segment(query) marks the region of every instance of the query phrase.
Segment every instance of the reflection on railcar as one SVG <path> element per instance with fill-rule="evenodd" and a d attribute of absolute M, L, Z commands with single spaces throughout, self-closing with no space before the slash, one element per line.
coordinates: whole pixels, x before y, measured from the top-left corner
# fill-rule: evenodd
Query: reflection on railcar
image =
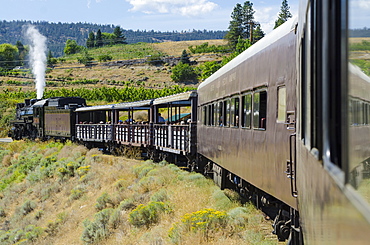
<path fill-rule="evenodd" d="M 366 41 L 357 38 L 349 40 L 349 55 L 350 59 L 349 70 L 349 85 L 348 112 L 349 140 L 348 144 L 349 150 L 349 182 L 366 201 L 370 204 L 370 91 L 369 64 L 365 57 L 370 53 L 370 45 L 366 51 Z"/>

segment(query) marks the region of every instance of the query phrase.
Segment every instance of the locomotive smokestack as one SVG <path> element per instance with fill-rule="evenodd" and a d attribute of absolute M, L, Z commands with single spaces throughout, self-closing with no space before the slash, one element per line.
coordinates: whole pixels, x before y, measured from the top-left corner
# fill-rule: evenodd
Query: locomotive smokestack
<path fill-rule="evenodd" d="M 30 63 L 32 67 L 32 72 L 35 77 L 36 88 L 37 92 L 37 99 L 41 99 L 43 96 L 44 88 L 46 84 L 45 82 L 46 62 L 47 64 L 46 52 L 47 48 L 46 43 L 46 37 L 39 33 L 39 31 L 33 26 L 29 24 L 26 31 L 26 35 L 30 43 L 30 54 L 29 52 Z"/>

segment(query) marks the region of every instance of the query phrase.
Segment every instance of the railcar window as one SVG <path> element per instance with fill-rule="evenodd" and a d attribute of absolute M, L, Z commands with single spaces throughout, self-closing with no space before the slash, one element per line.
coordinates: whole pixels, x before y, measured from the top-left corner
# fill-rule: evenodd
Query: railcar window
<path fill-rule="evenodd" d="M 267 99 L 267 92 L 265 91 L 258 91 L 260 92 L 255 92 L 253 96 L 253 125 L 254 129 L 266 129 L 266 125 Z"/>
<path fill-rule="evenodd" d="M 219 119 L 218 114 L 218 103 L 214 103 L 213 108 L 213 116 L 214 124 L 212 125 L 216 126 L 219 126 L 218 117 Z"/>
<path fill-rule="evenodd" d="M 250 93 L 242 96 L 242 117 L 241 126 L 244 128 L 246 128 L 250 129 L 251 127 L 251 120 L 252 102 L 252 96 Z"/>
<path fill-rule="evenodd" d="M 230 116 L 230 123 L 232 127 L 239 127 L 239 98 L 237 97 L 235 97 L 231 99 Z"/>
<path fill-rule="evenodd" d="M 222 100 L 220 103 L 219 101 L 218 108 L 218 113 L 219 111 L 218 116 L 219 114 L 218 120 L 219 126 L 224 126 L 224 103 Z"/>
<path fill-rule="evenodd" d="M 224 109 L 225 109 L 224 113 L 225 117 L 224 125 L 225 127 L 229 127 L 230 125 L 230 99 L 226 99 L 224 103 L 225 103 Z"/>
<path fill-rule="evenodd" d="M 278 104 L 277 113 L 277 122 L 284 123 L 286 122 L 286 87 L 279 87 L 278 90 L 278 101 L 277 106 Z"/>
<path fill-rule="evenodd" d="M 348 47 L 348 55 L 349 59 L 348 70 L 348 109 L 347 113 L 348 123 L 348 143 L 343 146 L 348 152 L 348 166 L 345 162 L 346 175 L 346 179 L 369 204 L 370 202 L 370 132 L 369 117 L 370 112 L 369 108 L 370 98 L 370 61 L 365 57 L 370 51 L 370 44 L 364 31 L 370 29 L 369 16 L 369 8 L 363 4 L 363 6 L 354 0 L 349 0 L 349 15 L 348 26 L 349 30 Z"/>
<path fill-rule="evenodd" d="M 202 106 L 202 124 L 205 125 L 206 125 L 206 106 Z"/>
<path fill-rule="evenodd" d="M 208 115 L 207 113 L 208 117 L 208 124 L 206 125 L 211 126 L 213 126 L 213 104 L 207 106 L 208 110 L 207 109 Z"/>

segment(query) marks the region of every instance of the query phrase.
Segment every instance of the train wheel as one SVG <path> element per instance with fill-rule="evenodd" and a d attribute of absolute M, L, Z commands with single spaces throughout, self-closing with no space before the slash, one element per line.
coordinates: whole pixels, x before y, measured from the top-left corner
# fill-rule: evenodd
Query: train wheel
<path fill-rule="evenodd" d="M 283 221 L 278 221 L 276 225 L 276 234 L 278 237 L 279 241 L 283 241 L 287 240 L 290 236 L 291 232 L 290 223 L 290 221 L 287 222 Z"/>

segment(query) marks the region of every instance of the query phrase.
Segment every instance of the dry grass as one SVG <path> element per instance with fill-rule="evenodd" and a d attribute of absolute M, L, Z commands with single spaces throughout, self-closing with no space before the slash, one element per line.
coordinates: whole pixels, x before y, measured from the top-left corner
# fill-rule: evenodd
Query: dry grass
<path fill-rule="evenodd" d="M 27 177 L 20 182 L 14 182 L 1 192 L 0 206 L 5 214 L 0 216 L 0 227 L 5 225 L 6 220 L 11 221 L 8 225 L 9 234 L 18 229 L 23 230 L 30 225 L 40 228 L 44 232 L 35 239 L 35 244 L 83 244 L 81 238 L 86 230 L 86 224 L 90 222 L 104 222 L 98 219 L 103 216 L 99 212 L 109 211 L 111 215 L 106 227 L 107 231 L 104 238 L 97 244 L 174 244 L 169 237 L 169 231 L 176 223 L 180 222 L 185 214 L 196 212 L 205 208 L 211 208 L 226 212 L 242 205 L 236 201 L 230 201 L 223 192 L 216 187 L 212 181 L 199 174 L 184 172 L 174 165 L 163 162 L 157 164 L 101 154 L 97 149 L 87 150 L 86 148 L 68 143 L 64 145 L 59 143 L 36 143 L 15 142 L 0 148 L 0 154 L 8 148 L 13 168 L 18 169 L 17 161 L 14 157 L 18 154 L 36 155 L 40 153 L 46 158 L 56 157 L 55 162 L 47 167 L 55 166 L 47 178 L 42 174 L 45 169 L 37 167 L 27 173 Z M 181 233 L 181 244 L 258 244 L 262 242 L 266 244 L 276 244 L 276 240 L 268 236 L 272 229 L 267 229 L 271 224 L 263 219 L 262 214 L 248 205 L 245 209 L 250 213 L 244 229 L 236 234 L 221 232 L 212 233 L 212 240 L 205 241 L 203 233 Z M 129 218 L 132 210 L 141 204 L 146 205 L 150 202 L 163 202 L 171 211 L 158 214 L 159 219 L 153 223 L 148 223 L 147 227 L 137 227 L 131 223 Z M 76 170 L 69 169 L 74 175 L 60 175 L 59 169 L 64 166 L 75 166 L 76 162 L 80 162 L 80 166 L 89 166 L 87 173 L 81 174 Z M 72 193 L 76 193 L 76 190 L 82 191 L 77 198 L 71 198 Z M 4 233 L 0 232 L 0 244 L 11 244 L 1 241 Z M 0 171 L 5 172 L 9 167 L 2 165 Z M 17 151 L 14 145 L 18 145 L 22 152 Z M 99 210 L 95 209 L 97 202 L 100 206 Z M 62 165 L 67 161 L 71 165 Z M 36 227 L 32 234 L 37 234 Z M 27 210 L 26 214 L 19 211 Z M 37 182 L 34 176 L 38 176 Z M 98 229 L 91 226 L 90 229 Z M 232 196 L 232 192 L 227 195 Z"/>
<path fill-rule="evenodd" d="M 349 38 L 349 43 L 352 44 L 357 43 L 361 43 L 363 41 L 370 41 L 370 37 L 351 37 L 353 38 Z"/>
<path fill-rule="evenodd" d="M 185 50 L 189 53 L 190 52 L 188 48 L 190 46 L 195 46 L 200 45 L 206 42 L 208 42 L 210 46 L 213 45 L 226 45 L 227 43 L 226 41 L 221 39 L 216 39 L 218 40 L 201 40 L 187 41 L 173 42 L 169 42 L 157 43 L 153 44 L 153 48 L 160 51 L 161 52 L 171 56 L 181 56 L 181 55 L 184 49 Z"/>

